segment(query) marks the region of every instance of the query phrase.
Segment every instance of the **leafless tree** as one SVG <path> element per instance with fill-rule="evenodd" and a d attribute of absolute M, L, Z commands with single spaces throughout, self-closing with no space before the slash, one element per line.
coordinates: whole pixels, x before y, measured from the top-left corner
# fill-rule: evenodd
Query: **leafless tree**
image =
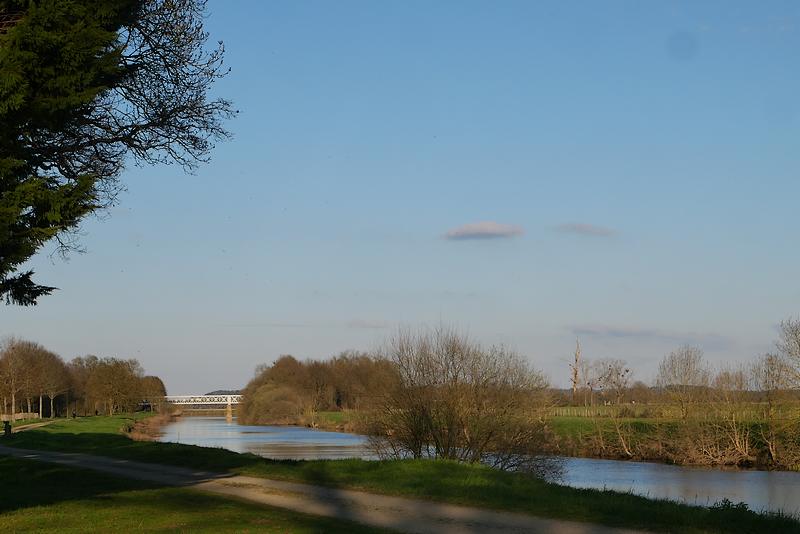
<path fill-rule="evenodd" d="M 617 405 L 621 404 L 628 389 L 632 376 L 632 372 L 625 361 L 620 359 L 604 359 L 596 362 L 596 366 L 598 373 L 598 377 L 597 381 L 601 390 L 611 396 Z"/>
<path fill-rule="evenodd" d="M 584 407 L 594 406 L 594 393 L 598 386 L 597 379 L 596 367 L 591 360 L 583 358 L 580 363 L 580 381 L 584 393 L 583 395 Z"/>
<path fill-rule="evenodd" d="M 166 388 L 162 380 L 156 376 L 149 375 L 142 377 L 141 382 L 142 400 L 148 402 L 151 408 L 160 413 L 165 402 Z"/>
<path fill-rule="evenodd" d="M 577 399 L 577 394 L 578 390 L 581 385 L 580 377 L 581 363 L 581 349 L 579 340 L 576 339 L 576 347 L 574 355 L 574 361 L 570 365 L 570 379 L 572 391 L 572 403 L 574 404 Z"/>
<path fill-rule="evenodd" d="M 790 389 L 794 382 L 795 373 L 786 357 L 780 354 L 769 353 L 762 356 L 751 366 L 753 388 L 760 394 L 760 401 L 757 405 L 760 409 L 758 429 L 760 437 L 766 448 L 770 463 L 775 466 L 793 467 L 800 464 L 800 444 L 796 438 L 798 434 L 798 422 L 792 413 L 795 403 L 790 394 Z"/>
<path fill-rule="evenodd" d="M 686 420 L 690 406 L 701 397 L 708 387 L 709 383 L 709 370 L 705 363 L 702 349 L 689 345 L 684 345 L 664 357 L 658 366 L 657 385 L 664 390 L 665 394 L 680 405 L 681 417 Z"/>
<path fill-rule="evenodd" d="M 550 466 L 534 454 L 542 450 L 547 432 L 544 416 L 547 405 L 547 384 L 543 376 L 518 355 L 502 347 L 485 348 L 452 330 L 441 328 L 436 330 L 418 332 L 402 331 L 387 343 L 383 356 L 396 366 L 399 376 L 397 386 L 386 393 L 382 408 L 373 413 L 372 425 L 377 437 L 373 442 L 380 454 L 389 457 L 435 457 L 467 462 L 484 462 L 503 469 L 519 469 L 540 472 Z"/>
<path fill-rule="evenodd" d="M 78 401 L 80 400 L 83 408 L 82 413 L 86 415 L 95 409 L 93 403 L 98 399 L 92 399 L 87 388 L 88 381 L 91 374 L 94 369 L 98 364 L 100 360 L 96 355 L 88 355 L 81 357 L 77 357 L 68 363 L 68 369 L 73 397 L 75 401 L 73 408 L 75 412 L 78 412 Z"/>
<path fill-rule="evenodd" d="M 41 385 L 41 389 L 49 399 L 50 405 L 50 418 L 55 418 L 55 399 L 69 390 L 70 384 L 69 377 L 66 366 L 61 358 L 57 355 L 49 351 L 44 351 L 40 356 L 40 368 L 42 372 L 39 379 Z M 41 416 L 41 406 L 40 408 L 40 418 Z"/>
<path fill-rule="evenodd" d="M 633 382 L 630 388 L 630 396 L 632 401 L 637 403 L 646 404 L 650 401 L 652 393 L 650 388 L 645 382 L 638 380 Z"/>
<path fill-rule="evenodd" d="M 88 376 L 86 387 L 88 395 L 104 404 L 106 414 L 113 415 L 120 411 L 133 410 L 142 399 L 141 381 L 143 371 L 139 362 L 133 359 L 125 360 L 114 358 L 103 358 L 98 360 Z"/>
<path fill-rule="evenodd" d="M 10 414 L 12 419 L 17 412 L 17 396 L 23 391 L 26 368 L 27 363 L 25 355 L 25 346 L 28 342 L 21 341 L 14 338 L 10 338 L 3 342 L 0 352 L 0 376 L 2 380 L 4 388 L 4 394 L 10 398 L 11 404 Z"/>
<path fill-rule="evenodd" d="M 715 443 L 714 447 L 704 449 L 711 457 L 712 463 L 735 465 L 750 463 L 754 460 L 753 455 L 754 446 L 753 439 L 753 415 L 749 409 L 750 404 L 751 376 L 745 368 L 728 367 L 721 370 L 716 374 L 709 390 L 711 397 L 710 402 L 706 406 L 706 420 L 700 426 L 712 434 L 705 443 Z"/>
<path fill-rule="evenodd" d="M 800 387 L 800 320 L 788 319 L 781 322 L 780 327 L 779 339 L 777 343 L 778 353 L 780 357 L 784 360 L 788 373 L 787 377 L 791 380 L 792 387 Z"/>

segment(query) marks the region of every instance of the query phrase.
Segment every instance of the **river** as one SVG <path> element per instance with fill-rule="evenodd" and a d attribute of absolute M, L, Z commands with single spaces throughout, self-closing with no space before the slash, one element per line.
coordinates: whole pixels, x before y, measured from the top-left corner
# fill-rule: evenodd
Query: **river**
<path fill-rule="evenodd" d="M 275 459 L 328 459 L 361 458 L 370 456 L 365 437 L 357 434 L 321 431 L 305 427 L 289 426 L 260 426 L 240 425 L 235 422 L 228 422 L 222 417 L 199 417 L 187 416 L 165 426 L 160 440 L 209 447 L 225 448 L 240 453 L 247 452 Z"/>
<path fill-rule="evenodd" d="M 800 515 L 800 473 L 745 470 L 726 470 L 672 466 L 655 463 L 633 462 L 580 458 L 565 458 L 562 483 L 575 487 L 628 491 L 653 498 L 665 498 L 698 505 L 710 505 L 725 498 L 735 503 L 744 502 L 752 509 L 779 511 Z M 275 459 L 315 459 L 372 458 L 364 436 L 354 434 L 322 431 L 303 427 L 283 426 L 253 426 L 239 425 L 219 417 L 183 417 L 164 427 L 161 441 L 175 442 L 210 447 L 219 447 L 238 452 L 248 452 Z"/>

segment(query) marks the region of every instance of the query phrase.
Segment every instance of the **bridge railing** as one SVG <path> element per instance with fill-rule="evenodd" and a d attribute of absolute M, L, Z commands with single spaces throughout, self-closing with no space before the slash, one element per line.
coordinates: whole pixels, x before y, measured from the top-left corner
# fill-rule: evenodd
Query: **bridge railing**
<path fill-rule="evenodd" d="M 181 405 L 230 405 L 239 404 L 241 401 L 242 395 L 169 395 L 165 397 L 165 401 L 170 404 Z"/>

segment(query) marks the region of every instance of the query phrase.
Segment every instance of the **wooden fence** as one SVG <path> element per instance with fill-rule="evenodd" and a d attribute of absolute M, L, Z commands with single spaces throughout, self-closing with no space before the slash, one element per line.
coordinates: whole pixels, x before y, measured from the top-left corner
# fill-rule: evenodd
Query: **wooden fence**
<path fill-rule="evenodd" d="M 628 418 L 659 419 L 677 419 L 681 417 L 681 411 L 679 406 L 672 404 L 632 404 L 628 403 L 620 406 L 610 405 L 582 406 L 558 406 L 551 408 L 550 415 L 556 417 L 611 417 L 615 415 Z M 717 418 L 721 414 L 734 414 L 738 420 L 758 420 L 763 418 L 767 406 L 763 403 L 756 402 L 750 403 L 743 403 L 733 406 L 712 402 L 707 403 L 699 403 L 692 408 L 692 419 Z M 776 406 L 773 417 L 786 420 L 795 419 L 800 419 L 800 403 L 792 402 Z"/>
<path fill-rule="evenodd" d="M 0 414 L 0 421 L 14 421 L 28 419 L 38 419 L 40 415 L 36 412 L 21 412 L 13 415 L 13 420 L 11 414 Z"/>

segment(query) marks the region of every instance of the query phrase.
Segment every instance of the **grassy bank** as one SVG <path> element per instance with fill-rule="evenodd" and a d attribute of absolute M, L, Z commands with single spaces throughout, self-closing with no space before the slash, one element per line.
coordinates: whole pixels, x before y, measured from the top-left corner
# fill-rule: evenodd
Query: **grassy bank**
<path fill-rule="evenodd" d="M 8 444 L 29 448 L 80 452 L 152 462 L 332 486 L 355 488 L 380 493 L 399 495 L 528 513 L 543 517 L 567 519 L 668 532 L 799 532 L 800 524 L 793 519 L 728 507 L 713 509 L 686 506 L 668 501 L 657 501 L 622 493 L 575 489 L 547 483 L 524 475 L 501 472 L 484 467 L 437 461 L 406 460 L 402 461 L 370 462 L 355 460 L 329 461 L 272 461 L 248 454 L 238 454 L 224 450 L 155 442 L 135 442 L 119 433 L 119 429 L 130 421 L 120 417 L 99 417 L 57 422 L 52 425 L 16 435 Z"/>
<path fill-rule="evenodd" d="M 350 411 L 322 411 L 320 412 L 315 412 L 311 419 L 313 427 L 330 431 L 349 432 L 358 432 L 360 429 L 360 421 L 357 413 Z"/>
<path fill-rule="evenodd" d="M 378 531 L 351 523 L 332 520 L 234 500 L 185 489 L 158 487 L 152 484 L 114 477 L 100 473 L 19 459 L 0 457 L 0 472 L 6 477 L 13 473 L 14 484 L 0 484 L 0 512 L 3 532 L 126 532 L 141 531 L 172 532 L 179 531 L 202 532 L 246 532 L 305 533 L 331 532 L 338 533 L 366 533 Z"/>
<path fill-rule="evenodd" d="M 27 419 L 21 419 L 16 421 L 10 422 L 13 429 L 14 428 L 19 427 L 31 424 L 49 421 L 49 418 L 31 418 Z M 0 429 L 2 426 L 0 424 Z"/>
<path fill-rule="evenodd" d="M 575 416 L 555 416 L 550 419 L 550 426 L 558 440 L 562 443 L 574 442 L 598 432 L 598 427 L 605 432 L 613 431 L 613 421 L 609 418 L 594 418 Z M 653 435 L 660 426 L 675 424 L 676 420 L 668 419 L 630 418 L 620 418 L 619 422 L 628 426 L 634 432 L 641 437 Z"/>

